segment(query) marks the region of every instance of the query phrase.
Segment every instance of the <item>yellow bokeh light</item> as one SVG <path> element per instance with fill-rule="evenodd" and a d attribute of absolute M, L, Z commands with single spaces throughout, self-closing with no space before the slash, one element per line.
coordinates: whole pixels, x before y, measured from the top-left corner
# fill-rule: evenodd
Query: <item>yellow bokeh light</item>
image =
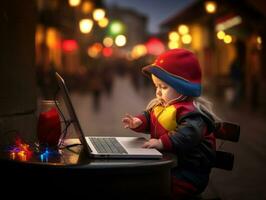
<path fill-rule="evenodd" d="M 178 32 L 182 35 L 188 34 L 189 30 L 189 27 L 187 25 L 181 24 L 183 25 L 179 25 L 178 28 Z"/>
<path fill-rule="evenodd" d="M 134 47 L 131 52 L 131 58 L 136 59 L 146 55 L 147 53 L 147 49 L 145 45 L 141 44 L 135 46 Z"/>
<path fill-rule="evenodd" d="M 215 2 L 211 1 L 207 1 L 206 3 L 205 1 L 205 10 L 209 13 L 215 13 L 216 11 L 217 6 Z"/>
<path fill-rule="evenodd" d="M 82 0 L 70 0 L 68 1 L 70 6 L 73 7 L 79 6 L 79 5 L 81 1 Z"/>
<path fill-rule="evenodd" d="M 80 30 L 82 33 L 89 33 L 92 29 L 93 25 L 93 21 L 90 19 L 84 19 L 80 20 L 79 24 Z"/>
<path fill-rule="evenodd" d="M 89 47 L 87 52 L 90 57 L 95 58 L 99 56 L 103 48 L 103 47 L 100 43 L 97 43 L 93 44 L 93 45 Z"/>
<path fill-rule="evenodd" d="M 105 37 L 103 41 L 103 44 L 107 47 L 111 47 L 113 44 L 113 39 L 110 37 Z"/>
<path fill-rule="evenodd" d="M 44 31 L 44 27 L 39 25 L 36 27 L 35 38 L 36 45 L 37 44 L 41 44 L 44 40 L 44 35 L 45 37 Z"/>
<path fill-rule="evenodd" d="M 100 54 L 93 48 L 89 48 L 88 51 L 88 55 L 93 58 L 95 58 Z"/>
<path fill-rule="evenodd" d="M 228 44 L 232 42 L 232 37 L 229 35 L 225 35 L 224 39 L 223 39 L 226 44 Z"/>
<path fill-rule="evenodd" d="M 98 8 L 94 10 L 93 13 L 93 19 L 96 21 L 98 21 L 104 18 L 105 16 L 105 11 L 103 10 L 104 9 Z"/>
<path fill-rule="evenodd" d="M 168 48 L 171 49 L 179 48 L 179 43 L 176 41 L 169 41 L 168 44 Z"/>
<path fill-rule="evenodd" d="M 224 31 L 218 31 L 217 34 L 217 38 L 221 40 L 223 40 L 225 36 L 226 35 Z"/>
<path fill-rule="evenodd" d="M 96 43 L 92 46 L 96 49 L 98 49 L 96 50 L 100 52 L 101 51 L 103 47 L 101 43 Z"/>
<path fill-rule="evenodd" d="M 98 21 L 98 25 L 103 28 L 104 28 L 109 24 L 109 20 L 105 17 L 104 18 Z"/>
<path fill-rule="evenodd" d="M 88 1 L 87 1 L 83 3 L 82 6 L 82 12 L 85 14 L 91 13 L 93 9 L 94 6 L 92 2 Z"/>
<path fill-rule="evenodd" d="M 126 37 L 123 35 L 118 35 L 115 39 L 115 44 L 120 47 L 125 46 L 126 42 Z"/>
<path fill-rule="evenodd" d="M 262 39 L 259 35 L 256 39 L 256 40 L 258 44 L 262 44 Z"/>
<path fill-rule="evenodd" d="M 48 28 L 46 34 L 46 45 L 50 48 L 52 48 L 56 46 L 57 40 L 57 33 L 56 29 L 52 28 Z"/>
<path fill-rule="evenodd" d="M 184 44 L 190 44 L 192 42 L 192 38 L 191 35 L 187 34 L 185 35 L 183 35 L 181 39 Z"/>
<path fill-rule="evenodd" d="M 169 40 L 174 41 L 178 41 L 180 37 L 178 33 L 175 31 L 171 31 L 173 32 L 170 32 L 168 36 Z"/>

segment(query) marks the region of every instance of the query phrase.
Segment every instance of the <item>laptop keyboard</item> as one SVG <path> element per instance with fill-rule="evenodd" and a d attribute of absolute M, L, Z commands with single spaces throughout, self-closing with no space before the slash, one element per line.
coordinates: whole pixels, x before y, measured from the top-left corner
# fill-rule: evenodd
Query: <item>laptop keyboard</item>
<path fill-rule="evenodd" d="M 90 140 L 94 146 L 98 153 L 114 153 L 127 154 L 127 152 L 122 145 L 118 142 L 116 138 L 111 138 L 105 137 L 99 138 L 91 137 Z"/>

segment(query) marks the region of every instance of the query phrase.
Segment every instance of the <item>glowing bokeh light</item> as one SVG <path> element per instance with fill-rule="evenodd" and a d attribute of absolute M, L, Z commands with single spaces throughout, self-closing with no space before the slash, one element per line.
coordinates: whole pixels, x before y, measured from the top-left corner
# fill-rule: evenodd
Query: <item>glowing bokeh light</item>
<path fill-rule="evenodd" d="M 110 57 L 113 53 L 113 52 L 112 48 L 108 47 L 107 47 L 103 48 L 103 49 L 102 53 L 104 57 Z"/>
<path fill-rule="evenodd" d="M 98 25 L 102 28 L 104 28 L 109 24 L 109 20 L 105 17 L 104 18 L 98 21 Z"/>
<path fill-rule="evenodd" d="M 109 24 L 109 20 L 105 17 L 103 18 L 102 19 L 98 21 L 98 25 L 102 28 L 104 28 Z"/>
<path fill-rule="evenodd" d="M 82 0 L 70 0 L 68 1 L 70 6 L 73 7 L 79 6 L 81 1 Z"/>
<path fill-rule="evenodd" d="M 147 49 L 149 54 L 154 55 L 159 55 L 165 51 L 165 47 L 162 41 L 157 38 L 153 37 L 151 38 L 147 41 L 145 45 Z"/>
<path fill-rule="evenodd" d="M 91 13 L 93 9 L 94 6 L 92 2 L 90 1 L 85 1 L 84 3 L 83 1 L 82 8 L 82 12 L 85 14 Z"/>
<path fill-rule="evenodd" d="M 116 35 L 120 34 L 124 32 L 124 28 L 122 23 L 118 21 L 114 21 L 110 23 L 109 27 L 109 31 L 111 35 Z"/>
<path fill-rule="evenodd" d="M 168 48 L 171 49 L 179 48 L 179 43 L 176 41 L 169 41 L 168 44 Z"/>
<path fill-rule="evenodd" d="M 223 40 L 225 36 L 226 35 L 224 31 L 218 31 L 217 34 L 217 38 L 221 40 Z"/>
<path fill-rule="evenodd" d="M 102 44 L 98 43 L 94 43 L 93 45 L 89 47 L 87 52 L 90 57 L 94 58 L 99 57 L 100 54 L 103 48 Z"/>
<path fill-rule="evenodd" d="M 93 20 L 89 19 L 81 19 L 79 23 L 80 31 L 85 34 L 90 32 L 92 30 L 93 24 Z"/>
<path fill-rule="evenodd" d="M 190 44 L 192 42 L 192 38 L 190 34 L 187 34 L 183 35 L 181 39 L 184 44 Z"/>
<path fill-rule="evenodd" d="M 223 40 L 225 40 L 223 41 L 227 44 L 230 44 L 232 41 L 232 37 L 230 35 L 226 35 Z"/>
<path fill-rule="evenodd" d="M 127 41 L 126 37 L 123 35 L 118 35 L 115 39 L 115 44 L 120 47 L 125 46 Z"/>
<path fill-rule="evenodd" d="M 148 51 L 147 50 L 146 46 L 142 44 L 140 44 L 135 46 L 134 46 L 131 52 L 131 57 L 132 59 L 136 59 L 146 55 Z"/>
<path fill-rule="evenodd" d="M 217 4 L 213 1 L 209 1 L 205 2 L 205 9 L 207 13 L 211 13 L 211 14 L 216 12 L 217 6 Z"/>
<path fill-rule="evenodd" d="M 71 52 L 77 50 L 78 46 L 77 42 L 74 40 L 64 40 L 62 43 L 62 50 L 65 52 Z"/>
<path fill-rule="evenodd" d="M 103 41 L 104 46 L 107 47 L 111 47 L 112 46 L 114 41 L 113 40 L 111 37 L 105 37 Z"/>
<path fill-rule="evenodd" d="M 105 16 L 105 11 L 103 10 L 104 9 L 98 8 L 94 10 L 93 13 L 93 19 L 96 21 L 98 21 L 104 18 Z"/>
<path fill-rule="evenodd" d="M 176 41 L 178 41 L 180 37 L 178 33 L 175 31 L 173 31 L 169 33 L 168 36 L 169 40 Z"/>
<path fill-rule="evenodd" d="M 259 35 L 256 39 L 256 40 L 258 44 L 262 44 L 262 39 Z"/>
<path fill-rule="evenodd" d="M 183 25 L 179 25 L 178 28 L 178 32 L 182 35 L 188 34 L 189 30 L 189 27 L 187 25 L 181 24 Z"/>
<path fill-rule="evenodd" d="M 57 41 L 57 33 L 56 29 L 52 28 L 48 28 L 46 32 L 46 44 L 49 48 L 53 48 L 57 46 L 58 42 Z"/>

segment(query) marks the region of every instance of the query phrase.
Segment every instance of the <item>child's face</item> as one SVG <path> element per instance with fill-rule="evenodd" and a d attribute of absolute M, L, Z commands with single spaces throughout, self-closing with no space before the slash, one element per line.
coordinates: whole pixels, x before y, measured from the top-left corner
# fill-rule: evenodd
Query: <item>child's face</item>
<path fill-rule="evenodd" d="M 173 88 L 158 78 L 156 76 L 152 75 L 152 79 L 154 84 L 156 88 L 156 97 L 161 100 L 165 103 L 167 103 L 172 100 L 175 99 L 180 96 L 180 94 L 176 92 Z"/>

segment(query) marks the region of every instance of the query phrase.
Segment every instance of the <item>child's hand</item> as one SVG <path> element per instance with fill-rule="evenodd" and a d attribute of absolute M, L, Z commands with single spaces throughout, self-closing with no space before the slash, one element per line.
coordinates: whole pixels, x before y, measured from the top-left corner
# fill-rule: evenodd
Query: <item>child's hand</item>
<path fill-rule="evenodd" d="M 124 124 L 124 128 L 129 128 L 133 129 L 139 127 L 142 123 L 142 121 L 138 118 L 132 116 L 128 114 L 125 115 L 127 116 L 123 118 L 122 121 Z"/>
<path fill-rule="evenodd" d="M 145 142 L 143 146 L 141 147 L 146 148 L 155 148 L 159 150 L 162 150 L 163 149 L 163 145 L 161 140 L 159 139 L 150 139 L 149 141 Z"/>

